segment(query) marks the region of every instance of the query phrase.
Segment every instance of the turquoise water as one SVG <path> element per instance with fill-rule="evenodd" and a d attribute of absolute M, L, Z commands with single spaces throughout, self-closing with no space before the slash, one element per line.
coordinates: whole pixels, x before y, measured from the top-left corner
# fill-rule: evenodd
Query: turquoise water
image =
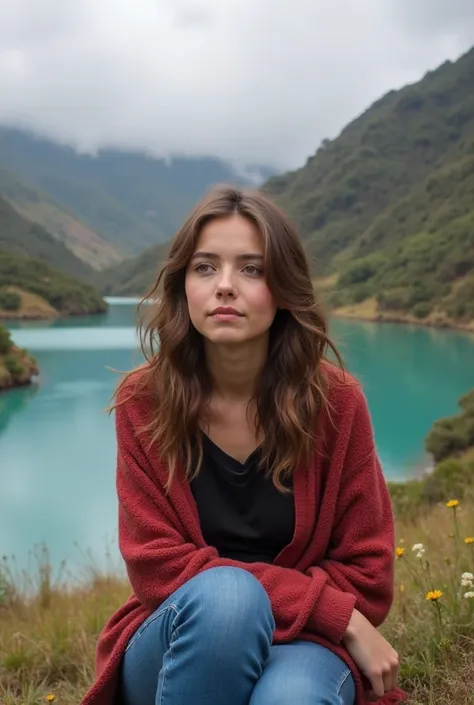
<path fill-rule="evenodd" d="M 0 394 L 0 555 L 15 555 L 20 566 L 26 565 L 29 552 L 36 543 L 47 542 L 56 567 L 64 558 L 74 570 L 89 560 L 83 554 L 90 550 L 99 565 L 104 565 L 107 544 L 111 546 L 113 561 L 118 556 L 116 547 L 115 446 L 113 419 L 105 411 L 118 376 L 108 368 L 126 370 L 140 361 L 135 330 L 135 305 L 133 301 L 113 302 L 107 314 L 46 323 L 19 323 L 11 326 L 16 343 L 30 350 L 38 360 L 42 376 L 33 387 Z M 360 378 L 366 392 L 374 423 L 377 445 L 386 476 L 390 478 L 408 477 L 428 464 L 423 447 L 424 437 L 435 419 L 455 412 L 457 399 L 474 385 L 474 337 L 449 331 L 424 329 L 405 326 L 334 320 L 331 332 L 341 349 L 348 368 Z"/>

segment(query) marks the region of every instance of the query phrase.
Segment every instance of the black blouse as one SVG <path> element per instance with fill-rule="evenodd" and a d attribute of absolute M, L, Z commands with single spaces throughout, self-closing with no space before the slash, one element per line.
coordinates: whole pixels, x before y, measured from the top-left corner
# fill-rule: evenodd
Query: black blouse
<path fill-rule="evenodd" d="M 191 490 L 196 501 L 203 536 L 207 544 L 216 548 L 220 556 L 245 562 L 261 561 L 271 563 L 278 554 L 293 539 L 295 520 L 294 494 L 283 494 L 276 489 L 271 477 L 266 477 L 264 471 L 258 468 L 259 451 L 258 447 L 243 464 L 219 448 L 207 435 L 203 434 L 203 462 L 198 476 L 191 481 Z"/>

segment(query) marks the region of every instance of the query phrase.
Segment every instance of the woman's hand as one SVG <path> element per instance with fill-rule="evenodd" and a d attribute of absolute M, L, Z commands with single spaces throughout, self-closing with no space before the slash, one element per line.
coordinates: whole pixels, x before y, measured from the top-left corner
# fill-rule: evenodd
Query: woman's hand
<path fill-rule="evenodd" d="M 386 693 L 394 689 L 397 685 L 399 666 L 398 654 L 379 632 L 358 610 L 354 610 L 343 640 L 345 647 L 363 674 L 369 679 L 373 692 L 369 695 L 375 699 L 381 698 Z"/>

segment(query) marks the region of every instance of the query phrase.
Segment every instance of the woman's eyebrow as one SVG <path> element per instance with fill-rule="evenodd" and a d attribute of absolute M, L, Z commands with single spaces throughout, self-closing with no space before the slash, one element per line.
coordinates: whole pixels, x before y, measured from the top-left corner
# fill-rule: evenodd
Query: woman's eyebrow
<path fill-rule="evenodd" d="M 259 253 L 246 253 L 237 256 L 236 259 L 240 261 L 255 260 L 263 261 L 263 255 Z M 192 259 L 196 259 L 201 258 L 218 260 L 220 258 L 218 254 L 209 252 L 202 251 L 198 251 L 193 254 Z"/>

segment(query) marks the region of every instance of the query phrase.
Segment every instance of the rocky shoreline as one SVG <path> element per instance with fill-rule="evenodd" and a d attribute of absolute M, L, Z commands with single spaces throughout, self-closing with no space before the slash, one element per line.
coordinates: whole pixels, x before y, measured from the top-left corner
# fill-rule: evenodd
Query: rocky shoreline
<path fill-rule="evenodd" d="M 10 335 L 7 329 L 0 325 L 0 392 L 9 389 L 30 384 L 39 373 L 38 367 L 34 358 L 30 356 L 26 350 L 21 349 L 12 342 Z"/>
<path fill-rule="evenodd" d="M 421 319 L 411 316 L 395 313 L 359 313 L 355 307 L 352 311 L 350 307 L 342 309 L 329 309 L 329 315 L 335 318 L 339 318 L 348 320 L 361 321 L 376 323 L 390 323 L 415 326 L 421 328 L 427 328 L 443 330 L 450 330 L 470 333 L 474 333 L 474 321 L 470 321 L 465 323 L 460 323 L 448 318 L 438 319 Z"/>

